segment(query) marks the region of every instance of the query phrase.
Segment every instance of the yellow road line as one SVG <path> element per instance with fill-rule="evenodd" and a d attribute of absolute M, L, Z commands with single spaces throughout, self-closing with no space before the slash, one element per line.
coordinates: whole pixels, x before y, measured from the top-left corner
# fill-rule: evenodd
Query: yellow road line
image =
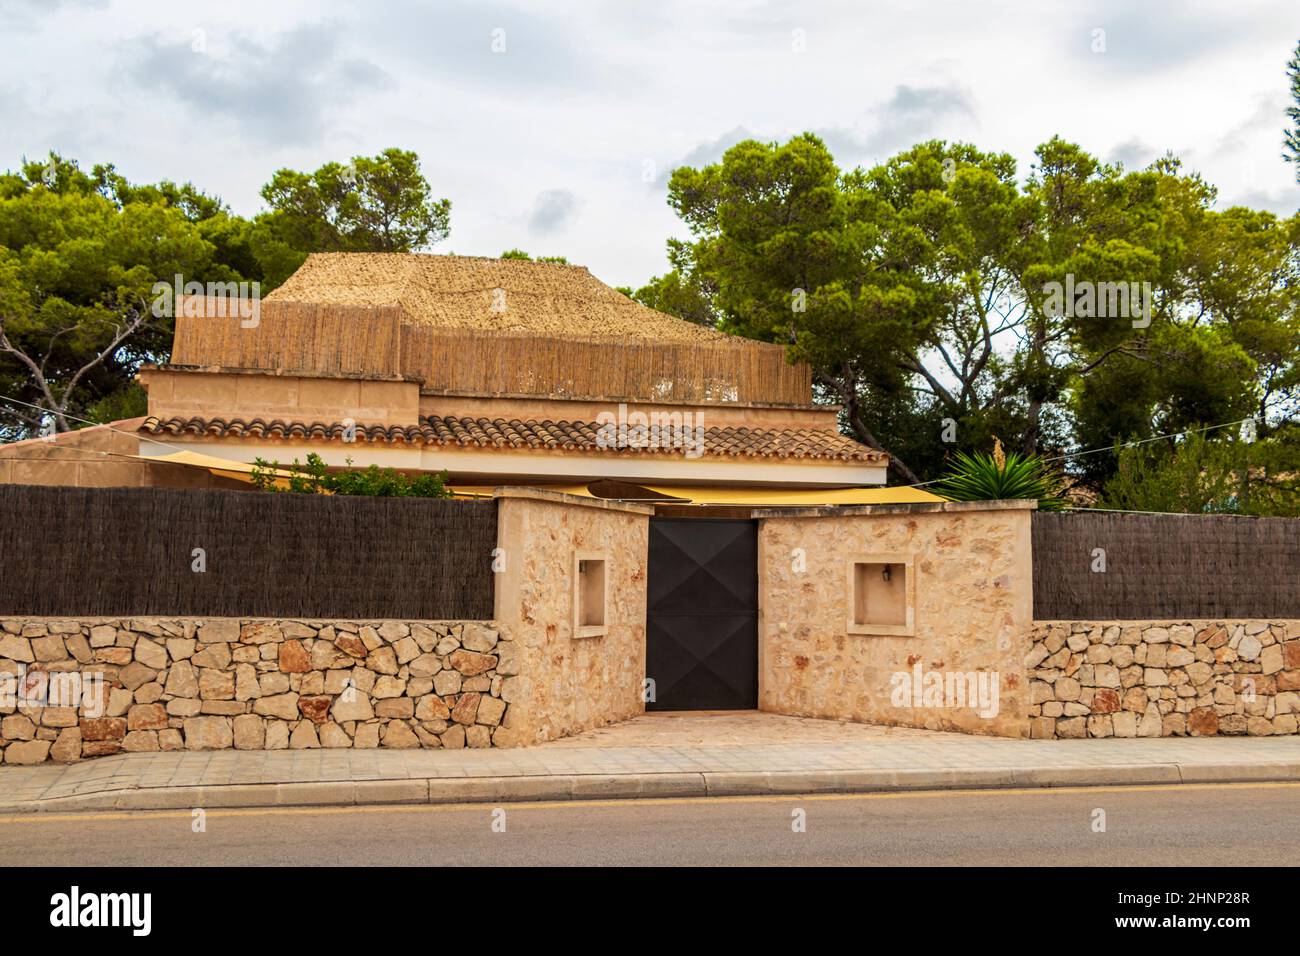
<path fill-rule="evenodd" d="M 987 797 L 997 795 L 1053 795 L 1202 790 L 1298 788 L 1300 782 L 1277 782 L 1132 785 L 870 792 L 866 793 L 762 795 L 564 800 L 521 802 L 496 802 L 339 806 L 297 806 L 250 808 L 216 808 L 205 811 L 209 818 L 238 817 L 395 813 L 435 813 L 492 809 L 506 807 L 513 811 L 552 809 L 701 804 L 801 802 L 943 798 L 948 797 Z M 192 810 L 140 810 L 72 813 L 0 814 L 0 825 L 65 822 L 192 818 Z"/>

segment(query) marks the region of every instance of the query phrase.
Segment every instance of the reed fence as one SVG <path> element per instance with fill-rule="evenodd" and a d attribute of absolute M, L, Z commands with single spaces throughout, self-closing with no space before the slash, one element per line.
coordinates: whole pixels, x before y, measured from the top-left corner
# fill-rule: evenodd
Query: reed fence
<path fill-rule="evenodd" d="M 326 618 L 489 619 L 493 616 L 492 550 L 496 547 L 496 503 L 491 501 L 324 496 L 207 490 L 193 491 L 141 488 L 92 489 L 0 484 L 0 614 L 20 616 L 102 616 L 167 615 Z"/>
<path fill-rule="evenodd" d="M 527 395 L 672 402 L 810 404 L 812 371 L 805 363 L 789 364 L 782 346 L 745 340 L 702 342 L 669 342 L 627 337 L 551 336 L 520 332 L 444 329 L 405 321 L 400 307 L 337 306 L 264 301 L 255 327 L 236 316 L 178 315 L 171 363 L 286 372 L 416 379 L 431 392 L 485 395 Z"/>
<path fill-rule="evenodd" d="M 1112 513 L 1044 512 L 1032 515 L 1034 615 L 1039 620 L 1109 620 L 1233 618 L 1300 618 L 1300 519 L 1194 515 L 1152 515 Z"/>

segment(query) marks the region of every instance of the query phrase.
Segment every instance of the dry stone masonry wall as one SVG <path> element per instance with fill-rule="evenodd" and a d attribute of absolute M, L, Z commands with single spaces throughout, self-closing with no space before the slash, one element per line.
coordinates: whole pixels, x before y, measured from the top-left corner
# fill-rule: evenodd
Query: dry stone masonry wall
<path fill-rule="evenodd" d="M 1133 737 L 1297 734 L 1300 717 L 1300 620 L 1279 621 L 1123 622 L 1036 622 L 1025 663 L 1030 685 L 1030 735 L 1040 738 Z"/>
<path fill-rule="evenodd" d="M 519 665 L 515 645 L 490 622 L 324 622 L 291 620 L 149 619 L 106 620 L 7 619 L 0 621 L 0 747 L 5 764 L 32 764 L 130 752 L 233 749 L 262 750 L 353 747 L 432 748 L 490 747 L 507 714 Z"/>

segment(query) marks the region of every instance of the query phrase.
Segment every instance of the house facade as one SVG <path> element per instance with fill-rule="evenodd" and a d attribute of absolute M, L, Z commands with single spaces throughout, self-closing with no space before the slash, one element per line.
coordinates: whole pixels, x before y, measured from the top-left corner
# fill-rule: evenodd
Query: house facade
<path fill-rule="evenodd" d="M 885 488 L 888 456 L 840 434 L 837 407 L 814 403 L 810 370 L 787 362 L 783 347 L 740 339 L 647 309 L 574 266 L 443 256 L 314 255 L 252 315 L 205 300 L 178 301 L 172 362 L 139 373 L 148 395 L 148 416 L 0 449 L 0 482 L 81 486 L 245 490 L 256 459 L 285 466 L 316 453 L 331 467 L 391 467 L 408 472 L 445 471 L 456 496 L 498 503 L 492 621 L 518 650 L 518 674 L 500 675 L 512 698 L 490 738 L 498 746 L 550 739 L 650 710 L 759 708 L 818 716 L 949 725 L 940 713 L 889 717 L 878 701 L 910 652 L 935 640 L 971 670 L 992 667 L 1013 647 L 1009 638 L 974 649 L 928 608 L 942 594 L 927 583 L 962 563 L 953 539 L 984 507 L 950 505 L 921 490 Z M 1028 581 L 1022 555 L 1008 558 L 1017 581 L 990 596 L 997 610 L 971 613 L 980 626 L 1007 632 L 1028 626 Z M 989 533 L 1011 545 L 1024 543 L 1027 511 L 993 511 Z M 1023 716 L 1011 706 L 993 732 L 1023 733 Z M 971 592 L 972 605 L 989 605 L 988 596 Z"/>
<path fill-rule="evenodd" d="M 454 486 L 478 488 L 512 484 L 577 487 L 596 481 L 722 489 L 844 490 L 884 485 L 888 456 L 840 435 L 835 406 L 813 404 L 809 370 L 786 362 L 783 348 L 729 336 L 646 308 L 596 280 L 583 268 L 557 264 L 447 256 L 323 254 L 311 256 L 297 273 L 259 305 L 254 318 L 205 299 L 180 300 L 171 364 L 143 369 L 138 377 L 148 393 L 148 416 L 35 444 L 19 443 L 0 454 L 1 480 L 53 483 L 174 486 L 232 479 L 217 468 L 201 479 L 165 466 L 213 458 L 246 465 L 257 457 L 288 462 L 314 452 L 332 466 L 390 466 L 404 471 L 446 470 Z M 114 455 L 118 469 L 24 465 L 46 448 L 51 461 L 92 461 L 96 452 Z"/>
<path fill-rule="evenodd" d="M 149 394 L 149 416 L 140 426 L 143 455 L 165 458 L 175 449 L 247 462 L 251 453 L 284 461 L 310 450 L 334 466 L 373 464 L 407 470 L 446 470 L 455 486 L 579 485 L 598 480 L 639 484 L 802 489 L 858 488 L 884 484 L 887 456 L 840 435 L 836 408 L 813 404 L 808 369 L 786 363 L 782 348 L 733 337 L 645 308 L 596 280 L 584 268 L 550 263 L 441 256 L 316 255 L 262 304 L 258 323 L 180 314 L 171 365 L 140 373 Z"/>
<path fill-rule="evenodd" d="M 0 599 L 0 741 L 7 762 L 71 759 L 129 750 L 339 746 L 525 746 L 652 711 L 744 710 L 1006 736 L 1150 736 L 1208 733 L 1295 733 L 1300 706 L 1300 639 L 1292 592 L 1258 590 L 1268 578 L 1240 565 L 1187 564 L 1204 547 L 1157 548 L 1125 567 L 1152 531 L 1090 517 L 1043 524 L 1033 502 L 946 502 L 920 489 L 885 487 L 888 456 L 840 434 L 837 408 L 814 403 L 810 370 L 787 362 L 782 347 L 738 339 L 642 307 L 575 266 L 443 256 L 315 255 L 252 316 L 199 300 L 180 303 L 171 363 L 141 370 L 148 415 L 0 448 L 0 548 L 21 556 Z M 251 491 L 252 462 L 299 463 L 314 453 L 333 466 L 445 472 L 458 502 L 296 501 Z M 60 672 L 106 681 L 98 709 L 5 702 L 5 680 L 39 687 Z M 1181 525 L 1182 541 L 1219 533 L 1225 554 L 1278 553 L 1294 527 Z M 1199 583 L 1174 603 L 1138 605 L 1148 574 Z M 1143 617 L 1140 627 L 1090 619 L 1075 597 L 1086 592 L 1115 617 Z M 1093 551 L 1114 539 L 1109 576 L 1086 575 Z M 190 560 L 198 528 L 213 562 L 202 569 Z"/>

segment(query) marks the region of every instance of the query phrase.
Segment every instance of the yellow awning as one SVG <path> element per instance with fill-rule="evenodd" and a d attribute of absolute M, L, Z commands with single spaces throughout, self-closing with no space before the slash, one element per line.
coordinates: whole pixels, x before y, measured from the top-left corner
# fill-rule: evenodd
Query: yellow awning
<path fill-rule="evenodd" d="M 649 490 L 662 494 L 689 500 L 692 504 L 704 504 L 791 507 L 829 505 L 881 504 L 940 502 L 946 500 L 923 489 L 904 487 L 879 487 L 819 490 L 730 487 L 645 485 Z"/>
<path fill-rule="evenodd" d="M 651 502 L 661 498 L 663 504 L 724 505 L 762 507 L 795 507 L 804 506 L 940 502 L 946 500 L 923 489 L 904 487 L 876 487 L 822 490 L 672 485 L 668 486 L 621 482 L 623 493 L 617 495 L 595 494 L 590 488 L 600 482 L 581 484 L 547 484 L 534 486 L 548 490 L 590 498 L 616 497 L 620 500 L 635 500 Z M 452 490 L 458 494 L 490 497 L 494 488 L 510 484 L 505 480 L 499 486 L 454 486 Z M 645 489 L 645 495 L 635 494 L 635 488 Z"/>
<path fill-rule="evenodd" d="M 256 466 L 252 464 L 188 451 L 178 451 L 165 455 L 152 456 L 140 455 L 132 456 L 143 461 L 176 464 L 204 468 L 219 476 L 250 482 L 252 473 Z M 294 472 L 282 469 L 275 469 L 274 473 L 277 478 L 286 479 L 293 476 Z M 264 467 L 263 471 L 269 473 L 274 470 Z"/>
<path fill-rule="evenodd" d="M 923 489 L 904 487 L 876 487 L 820 490 L 672 485 L 652 485 L 619 481 L 625 493 L 617 495 L 620 499 L 649 501 L 663 497 L 665 504 L 724 505 L 760 507 L 795 507 L 806 506 L 938 502 L 946 500 Z M 253 464 L 187 451 L 178 451 L 164 456 L 133 456 L 145 461 L 168 463 L 204 468 L 219 476 L 250 482 Z M 471 498 L 491 498 L 495 488 L 515 484 L 503 477 L 503 481 L 493 485 L 454 485 L 449 487 L 455 496 Z M 598 482 L 567 484 L 542 484 L 535 487 L 588 498 L 607 498 L 609 494 L 597 495 L 590 488 Z M 295 475 L 291 470 L 275 469 L 275 474 L 280 483 Z M 638 487 L 647 492 L 643 497 L 634 492 Z"/>
<path fill-rule="evenodd" d="M 251 483 L 255 465 L 189 451 L 179 451 L 170 454 L 157 456 L 133 456 L 145 461 L 177 464 L 206 469 L 215 475 Z M 470 498 L 492 498 L 494 486 L 455 486 L 450 488 L 454 496 Z M 282 468 L 274 470 L 277 486 L 284 487 L 297 473 Z M 593 498 L 584 486 L 567 486 L 556 489 Z M 270 473 L 273 469 L 265 468 L 265 472 Z"/>
<path fill-rule="evenodd" d="M 557 485 L 548 484 L 542 485 L 527 483 L 513 482 L 504 478 L 501 482 L 493 485 L 452 485 L 448 486 L 455 496 L 477 498 L 492 498 L 496 488 L 503 487 L 535 487 L 550 491 L 590 498 L 600 497 L 591 492 L 585 484 Z"/>

